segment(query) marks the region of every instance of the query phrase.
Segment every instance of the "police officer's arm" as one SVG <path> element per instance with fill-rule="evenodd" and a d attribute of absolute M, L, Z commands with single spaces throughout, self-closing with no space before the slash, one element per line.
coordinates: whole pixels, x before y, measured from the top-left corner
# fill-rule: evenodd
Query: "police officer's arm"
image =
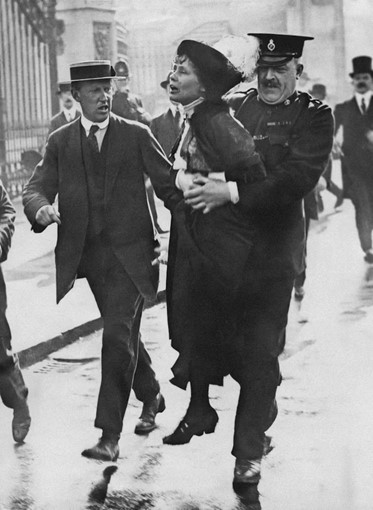
<path fill-rule="evenodd" d="M 11 239 L 14 232 L 14 228 L 15 216 L 16 212 L 10 200 L 9 196 L 2 183 L 0 181 L 0 262 L 4 262 L 7 258 L 8 254 L 11 244 Z"/>
<path fill-rule="evenodd" d="M 330 108 L 325 105 L 320 106 L 310 105 L 307 111 L 299 120 L 300 124 L 294 128 L 295 139 L 290 140 L 288 155 L 268 174 L 266 180 L 257 183 L 247 184 L 239 182 L 238 186 L 240 199 L 239 206 L 248 211 L 258 209 L 270 209 L 285 206 L 303 198 L 316 186 L 319 179 L 326 167 L 332 147 L 334 124 Z"/>
<path fill-rule="evenodd" d="M 151 132 L 149 128 L 142 126 L 139 129 L 141 153 L 144 165 L 144 172 L 149 176 L 155 192 L 158 198 L 160 198 L 168 209 L 172 210 L 176 204 L 180 202 L 183 198 L 181 192 L 176 188 L 170 175 L 171 165 L 160 145 Z"/>
<path fill-rule="evenodd" d="M 44 157 L 36 167 L 29 181 L 26 185 L 23 192 L 23 198 L 24 212 L 32 226 L 32 229 L 37 233 L 41 232 L 50 224 L 54 222 L 60 223 L 59 214 L 53 205 L 52 206 L 58 191 L 58 160 L 57 156 L 58 152 L 56 140 L 56 137 L 53 133 L 48 140 Z"/>

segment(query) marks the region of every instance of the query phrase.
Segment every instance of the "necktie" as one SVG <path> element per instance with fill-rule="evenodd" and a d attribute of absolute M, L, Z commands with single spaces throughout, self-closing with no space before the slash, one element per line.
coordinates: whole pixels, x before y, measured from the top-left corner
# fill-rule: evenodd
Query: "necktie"
<path fill-rule="evenodd" d="M 361 101 L 361 110 L 364 115 L 366 112 L 366 105 L 364 97 L 363 97 Z"/>
<path fill-rule="evenodd" d="M 99 153 L 99 147 L 97 138 L 95 135 L 95 133 L 99 130 L 99 126 L 93 124 L 90 129 L 90 130 L 87 140 L 88 138 L 88 142 L 91 148 L 94 153 Z"/>

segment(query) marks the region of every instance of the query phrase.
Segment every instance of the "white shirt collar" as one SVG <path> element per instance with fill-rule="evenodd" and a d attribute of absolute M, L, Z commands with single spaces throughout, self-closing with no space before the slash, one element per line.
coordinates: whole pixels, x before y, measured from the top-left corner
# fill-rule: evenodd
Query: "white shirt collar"
<path fill-rule="evenodd" d="M 86 118 L 82 112 L 81 117 L 81 123 L 86 132 L 87 136 L 88 136 L 90 129 L 92 125 L 97 125 L 101 131 L 107 128 L 109 124 L 110 116 L 109 114 L 106 120 L 105 118 L 105 121 L 99 123 L 97 122 L 93 122 Z"/>
<path fill-rule="evenodd" d="M 63 108 L 63 112 L 65 116 L 66 120 L 73 120 L 75 118 L 76 112 L 76 108 L 73 106 L 72 108 L 68 110 L 69 109 Z"/>
<path fill-rule="evenodd" d="M 186 118 L 190 118 L 193 114 L 195 110 L 195 108 L 205 100 L 202 96 L 194 101 L 188 104 L 183 106 L 184 112 Z"/>
<path fill-rule="evenodd" d="M 359 106 L 361 105 L 361 102 L 364 97 L 364 100 L 367 108 L 369 105 L 369 103 L 373 93 L 371 90 L 369 90 L 363 94 L 357 93 L 356 91 L 355 96 Z"/>

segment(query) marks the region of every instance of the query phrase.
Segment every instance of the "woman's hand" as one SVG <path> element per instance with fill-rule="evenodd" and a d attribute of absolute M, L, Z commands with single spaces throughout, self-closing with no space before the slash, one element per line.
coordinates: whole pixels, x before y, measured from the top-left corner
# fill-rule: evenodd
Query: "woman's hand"
<path fill-rule="evenodd" d="M 195 210 L 201 210 L 205 214 L 216 208 L 226 204 L 231 201 L 231 197 L 228 184 L 225 182 L 211 179 L 201 176 L 194 178 L 192 187 L 188 190 L 184 192 L 185 203 L 189 205 Z"/>

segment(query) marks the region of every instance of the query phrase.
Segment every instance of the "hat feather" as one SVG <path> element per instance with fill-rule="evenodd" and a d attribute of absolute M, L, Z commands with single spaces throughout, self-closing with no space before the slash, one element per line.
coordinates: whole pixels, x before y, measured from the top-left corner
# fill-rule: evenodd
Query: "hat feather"
<path fill-rule="evenodd" d="M 227 35 L 217 42 L 213 47 L 227 57 L 230 61 L 243 75 L 246 80 L 252 80 L 254 76 L 257 62 L 259 55 L 259 42 L 257 38 L 252 36 L 239 36 Z"/>

